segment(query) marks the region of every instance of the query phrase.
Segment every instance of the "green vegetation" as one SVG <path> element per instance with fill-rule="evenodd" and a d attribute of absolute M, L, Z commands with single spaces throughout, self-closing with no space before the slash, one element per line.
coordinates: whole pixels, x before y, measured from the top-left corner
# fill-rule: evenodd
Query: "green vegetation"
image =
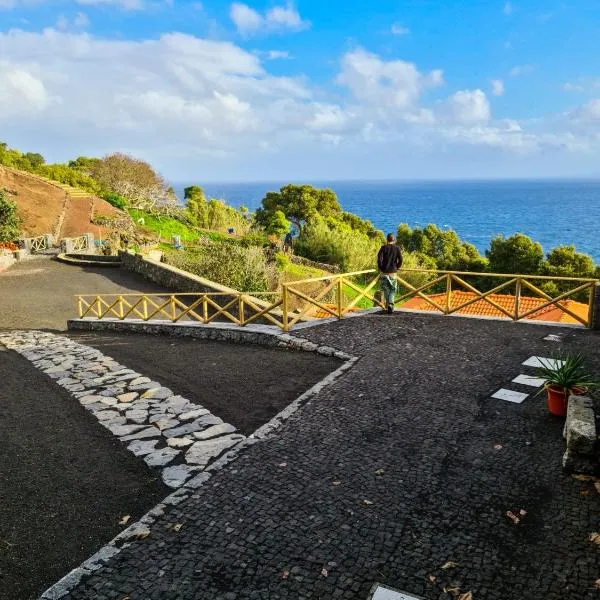
<path fill-rule="evenodd" d="M 165 240 L 170 243 L 174 235 L 179 235 L 184 242 L 191 242 L 196 241 L 199 237 L 199 233 L 194 229 L 174 218 L 151 213 L 142 210 L 129 208 L 127 211 L 136 225 L 153 233 L 161 240 Z"/>
<path fill-rule="evenodd" d="M 15 202 L 8 199 L 3 190 L 0 190 L 0 242 L 15 242 L 20 236 L 20 224 L 21 222 L 17 214 L 17 207 Z"/>
<path fill-rule="evenodd" d="M 165 256 L 167 263 L 187 271 L 235 289 L 250 292 L 262 292 L 276 289 L 279 282 L 279 274 L 273 262 L 269 262 L 264 252 L 258 247 L 245 248 L 239 245 L 227 245 L 220 243 L 206 241 L 202 245 L 191 248 L 184 252 L 180 252 L 173 250 L 168 251 Z"/>
<path fill-rule="evenodd" d="M 178 205 L 173 191 L 148 162 L 120 153 L 113 153 L 101 158 L 81 156 L 64 164 L 47 164 L 41 154 L 15 150 L 0 142 L 0 164 L 37 174 L 100 195 L 114 206 L 127 211 L 136 225 L 154 234 L 169 245 L 174 235 L 180 236 L 186 247 L 186 251 L 173 254 L 172 260 L 185 263 L 193 271 L 231 286 L 249 290 L 271 289 L 279 279 L 272 274 L 277 271 L 285 280 L 320 276 L 320 271 L 292 264 L 274 251 L 281 248 L 281 240 L 289 231 L 295 234 L 294 253 L 312 260 L 338 266 L 342 272 L 368 270 L 376 267 L 376 255 L 384 239 L 383 233 L 369 221 L 342 210 L 335 193 L 330 189 L 318 189 L 308 185 L 287 185 L 266 194 L 259 209 L 252 215 L 246 207 L 235 209 L 221 200 L 206 197 L 201 186 L 191 185 L 184 190 L 185 206 Z M 405 269 L 451 270 L 478 273 L 510 273 L 582 278 L 600 278 L 600 270 L 588 255 L 576 252 L 574 245 L 553 248 L 545 257 L 540 245 L 521 233 L 507 237 L 497 235 L 483 257 L 472 244 L 461 240 L 454 230 L 443 230 L 432 223 L 422 228 L 400 224 L 397 231 L 398 243 L 403 249 Z M 14 204 L 2 197 L 4 239 L 18 237 L 18 225 L 8 214 Z M 569 282 L 543 281 L 539 286 L 548 294 L 556 295 L 573 288 Z M 433 279 L 433 274 L 406 272 L 402 274 L 411 285 L 418 287 Z M 499 283 L 497 279 L 482 275 L 468 280 L 481 289 L 490 289 Z M 365 285 L 369 277 L 357 278 L 357 286 Z M 217 269 L 217 258 L 229 266 Z M 214 257 L 205 256 L 208 247 Z M 241 275 L 247 267 L 247 276 Z"/>

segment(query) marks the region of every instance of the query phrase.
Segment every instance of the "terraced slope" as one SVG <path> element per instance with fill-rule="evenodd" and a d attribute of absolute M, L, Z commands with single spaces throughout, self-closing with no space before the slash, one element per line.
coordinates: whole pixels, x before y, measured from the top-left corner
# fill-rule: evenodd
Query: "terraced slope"
<path fill-rule="evenodd" d="M 105 201 L 77 188 L 64 184 L 48 180 L 36 175 L 0 166 L 0 188 L 6 191 L 11 199 L 16 201 L 19 213 L 23 220 L 22 230 L 26 236 L 36 236 L 51 232 L 58 239 L 65 237 L 75 237 L 91 231 L 97 238 L 106 237 L 108 229 L 92 224 L 92 218 L 100 216 L 123 216 L 122 212 Z"/>

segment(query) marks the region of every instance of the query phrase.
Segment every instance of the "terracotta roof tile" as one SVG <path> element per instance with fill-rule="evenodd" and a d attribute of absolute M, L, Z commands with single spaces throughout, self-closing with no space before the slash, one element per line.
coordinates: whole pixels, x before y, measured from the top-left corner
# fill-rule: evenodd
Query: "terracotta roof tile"
<path fill-rule="evenodd" d="M 495 317 L 503 317 L 508 318 L 506 314 L 484 299 L 480 299 L 456 311 L 457 313 L 476 316 Z M 527 319 L 551 322 L 572 323 L 581 323 L 554 305 L 550 305 L 528 316 Z M 515 297 L 511 295 L 493 294 L 486 297 L 513 315 L 515 308 Z M 455 309 L 476 298 L 476 294 L 472 292 L 456 290 L 451 292 L 450 307 Z M 587 319 L 588 313 L 588 305 L 568 299 L 560 302 L 560 304 L 583 319 Z M 414 297 L 405 302 L 401 307 L 416 310 L 437 311 L 436 307 L 419 297 Z M 546 300 L 541 298 L 521 296 L 520 309 L 521 314 L 544 304 Z M 428 295 L 428 297 L 442 307 L 446 305 L 446 293 Z"/>

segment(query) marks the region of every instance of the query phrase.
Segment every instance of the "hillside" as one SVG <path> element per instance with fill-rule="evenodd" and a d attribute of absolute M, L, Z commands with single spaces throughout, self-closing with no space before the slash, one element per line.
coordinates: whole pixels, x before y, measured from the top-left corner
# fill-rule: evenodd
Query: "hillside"
<path fill-rule="evenodd" d="M 121 217 L 125 214 L 104 200 L 72 187 L 47 180 L 27 172 L 0 166 L 0 188 L 6 191 L 9 197 L 16 202 L 19 215 L 23 220 L 22 230 L 26 236 L 31 237 L 51 232 L 57 240 L 66 237 L 75 237 L 91 231 L 97 238 L 106 237 L 109 229 L 92 224 L 92 219 L 99 217 Z"/>

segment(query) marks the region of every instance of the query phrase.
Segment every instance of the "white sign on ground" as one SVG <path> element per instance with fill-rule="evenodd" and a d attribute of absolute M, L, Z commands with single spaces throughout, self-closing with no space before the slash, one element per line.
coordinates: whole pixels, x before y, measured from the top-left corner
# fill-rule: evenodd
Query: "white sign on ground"
<path fill-rule="evenodd" d="M 514 403 L 521 404 L 528 396 L 528 394 L 502 388 L 490 396 L 493 398 L 504 400 Z"/>
<path fill-rule="evenodd" d="M 402 592 L 394 590 L 385 586 L 377 585 L 377 586 L 370 596 L 368 600 L 423 600 L 422 598 Z"/>
<path fill-rule="evenodd" d="M 512 380 L 512 381 L 519 384 L 524 385 L 535 387 L 540 387 L 544 385 L 545 379 L 523 374 L 521 374 Z"/>
<path fill-rule="evenodd" d="M 522 365 L 532 367 L 547 367 L 555 370 L 558 366 L 562 366 L 564 363 L 564 361 L 556 359 L 534 356 L 533 356 L 528 359 L 522 363 Z"/>

